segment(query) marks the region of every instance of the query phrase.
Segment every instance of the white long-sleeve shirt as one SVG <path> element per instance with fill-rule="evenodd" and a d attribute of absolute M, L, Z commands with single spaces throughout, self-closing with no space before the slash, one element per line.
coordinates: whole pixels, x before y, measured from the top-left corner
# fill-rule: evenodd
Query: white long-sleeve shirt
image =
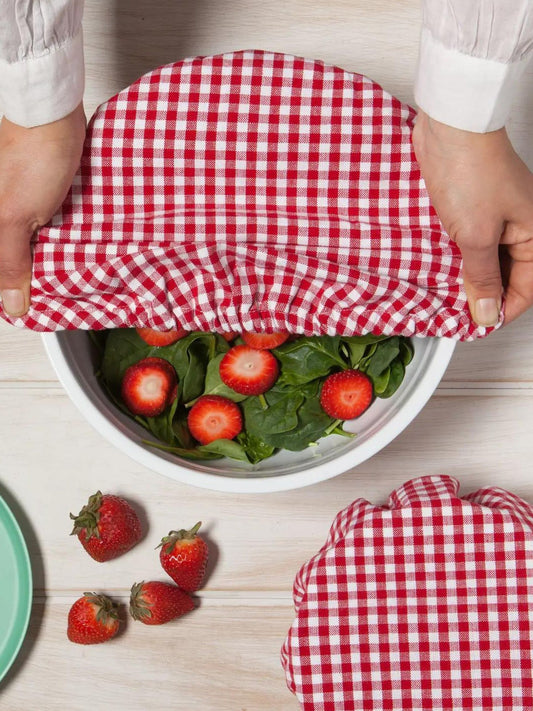
<path fill-rule="evenodd" d="M 84 67 L 82 33 L 83 0 L 0 0 L 0 112 L 13 122 L 27 127 L 44 124 L 59 119 L 71 112 L 82 100 L 84 89 Z"/>
<path fill-rule="evenodd" d="M 423 18 L 415 88 L 415 99 L 419 107 L 436 120 L 468 131 L 483 132 L 495 130 L 505 125 L 522 76 L 533 50 L 533 0 L 423 0 Z"/>
<path fill-rule="evenodd" d="M 520 78 L 533 51 L 533 0 L 422 0 L 423 17 L 419 55 L 415 85 L 415 99 L 420 108 L 437 120 L 470 131 L 483 132 L 498 129 L 506 123 Z M 84 68 L 81 24 L 84 0 L 0 0 L 0 110 L 13 122 L 26 126 L 40 125 L 58 119 L 72 111 L 82 99 L 84 84 Z"/>

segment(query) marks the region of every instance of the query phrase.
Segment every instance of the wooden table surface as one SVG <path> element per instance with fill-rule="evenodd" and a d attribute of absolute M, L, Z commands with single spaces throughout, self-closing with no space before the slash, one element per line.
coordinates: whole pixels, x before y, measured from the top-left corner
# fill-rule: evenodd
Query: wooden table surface
<path fill-rule="evenodd" d="M 533 502 L 532 448 L 533 392 L 533 312 L 484 341 L 459 345 L 441 386 L 416 420 L 388 448 L 357 468 L 322 484 L 282 494 L 230 495 L 185 486 L 148 471 L 117 450 L 91 428 L 65 394 L 46 359 L 40 336 L 0 324 L 0 490 L 20 520 L 32 558 L 35 594 L 29 632 L 18 659 L 0 687 L 0 708 L 4 711 L 107 711 L 176 710 L 227 711 L 296 711 L 298 704 L 286 687 L 278 653 L 293 616 L 291 588 L 298 567 L 321 547 L 335 513 L 359 496 L 383 504 L 391 489 L 413 476 L 446 473 L 458 477 L 464 493 L 484 485 L 501 485 Z M 86 106 L 89 116 L 98 104 L 155 66 L 189 56 L 248 48 L 271 49 L 320 59 L 369 75 L 401 99 L 411 102 L 419 27 L 419 0 L 332 0 L 323 3 L 306 0 L 227 0 L 87 0 L 85 19 L 87 77 Z M 133 622 L 119 639 L 89 648 L 67 642 L 66 619 L 70 604 L 86 590 L 102 590 L 126 602 L 131 583 L 160 575 L 155 545 L 169 529 L 191 524 L 202 519 L 213 556 L 207 583 L 199 595 L 199 610 L 175 623 L 153 629 Z M 142 543 L 125 556 L 103 565 L 92 561 L 70 534 L 69 511 L 76 511 L 97 488 L 127 496 L 142 508 L 149 533 Z M 533 167 L 532 72 L 527 75 L 509 127 L 520 155 Z"/>

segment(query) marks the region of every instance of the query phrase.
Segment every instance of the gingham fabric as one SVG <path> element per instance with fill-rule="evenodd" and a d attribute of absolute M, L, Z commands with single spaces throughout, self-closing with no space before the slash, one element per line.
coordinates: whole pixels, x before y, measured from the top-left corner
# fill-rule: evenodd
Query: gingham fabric
<path fill-rule="evenodd" d="M 299 571 L 294 586 L 296 617 L 282 648 L 282 660 L 289 686 L 305 711 L 531 711 L 533 707 L 533 508 L 523 500 L 499 488 L 485 488 L 459 499 L 459 484 L 455 478 L 442 476 L 414 479 L 393 492 L 386 507 L 377 507 L 360 498 L 337 515 L 323 549 Z"/>
<path fill-rule="evenodd" d="M 415 113 L 367 78 L 315 61 L 260 51 L 245 51 L 210 57 L 193 58 L 152 71 L 100 107 L 91 121 L 79 174 L 62 209 L 38 235 L 35 246 L 32 308 L 27 316 L 14 322 L 38 330 L 106 328 L 123 326 L 178 327 L 216 331 L 286 331 L 303 334 L 361 334 L 369 332 L 470 339 L 486 333 L 470 320 L 460 277 L 460 254 L 445 234 L 430 204 L 409 141 Z"/>

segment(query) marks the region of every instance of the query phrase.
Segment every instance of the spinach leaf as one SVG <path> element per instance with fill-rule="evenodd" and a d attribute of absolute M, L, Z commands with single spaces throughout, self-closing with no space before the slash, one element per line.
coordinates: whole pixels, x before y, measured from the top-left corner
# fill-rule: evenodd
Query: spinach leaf
<path fill-rule="evenodd" d="M 213 454 L 224 456 L 241 461 L 249 462 L 246 452 L 243 446 L 234 440 L 224 439 L 218 439 L 208 444 L 197 447 L 197 451 L 204 453 Z"/>
<path fill-rule="evenodd" d="M 380 395 L 381 398 L 389 398 L 394 394 L 404 379 L 405 369 L 401 360 L 397 359 L 390 365 L 390 372 L 389 381 L 385 390 Z"/>
<path fill-rule="evenodd" d="M 178 375 L 180 397 L 182 402 L 188 402 L 201 395 L 203 391 L 206 371 L 208 363 L 210 349 L 214 344 L 202 338 L 196 338 L 173 355 L 172 362 Z"/>
<path fill-rule="evenodd" d="M 273 455 L 275 448 L 272 446 L 267 444 L 257 437 L 243 430 L 237 437 L 236 439 L 244 448 L 250 463 L 255 464 Z"/>
<path fill-rule="evenodd" d="M 248 397 L 242 404 L 246 432 L 268 443 L 267 435 L 288 431 L 297 426 L 298 420 L 297 410 L 303 402 L 305 397 L 300 388 L 283 388 L 276 385 L 264 394 L 268 407 L 264 410 L 259 396 Z"/>
<path fill-rule="evenodd" d="M 208 460 L 221 458 L 222 455 L 217 454 L 207 451 L 202 451 L 200 447 L 193 448 L 189 449 L 180 447 L 166 445 L 161 443 L 148 440 L 143 440 L 142 443 L 149 446 L 171 453 L 183 458 L 197 460 Z"/>
<path fill-rule="evenodd" d="M 376 343 L 372 344 L 369 344 L 366 349 L 364 357 L 360 361 L 358 365 L 358 369 L 365 372 L 377 348 L 377 344 Z"/>
<path fill-rule="evenodd" d="M 366 366 L 366 374 L 372 379 L 377 377 L 387 369 L 395 358 L 400 354 L 399 337 L 392 337 L 377 344 L 375 351 Z"/>
<path fill-rule="evenodd" d="M 174 415 L 175 415 L 178 403 L 178 399 L 176 398 L 171 405 L 162 413 L 155 417 L 147 417 L 147 426 L 154 436 L 170 445 L 174 445 L 176 442 L 176 437 L 173 426 Z"/>
<path fill-rule="evenodd" d="M 190 449 L 194 447 L 196 443 L 188 428 L 187 421 L 187 413 L 182 407 L 175 416 L 172 423 L 172 427 L 176 442 L 177 445 L 183 448 Z"/>
<path fill-rule="evenodd" d="M 318 395 L 321 381 L 316 380 L 302 386 L 289 388 L 284 388 L 276 385 L 265 394 L 269 409 L 263 410 L 258 397 L 249 397 L 243 404 L 245 427 L 247 433 L 258 438 L 268 445 L 275 448 L 283 448 L 295 451 L 303 449 L 320 437 L 333 421 L 321 408 Z"/>
<path fill-rule="evenodd" d="M 411 342 L 408 338 L 402 337 L 400 340 L 400 354 L 402 362 L 405 367 L 411 362 L 414 355 L 414 348 Z"/>
<path fill-rule="evenodd" d="M 347 354 L 351 368 L 358 368 L 360 362 L 364 356 L 367 349 L 367 344 L 357 342 L 353 340 L 349 343 L 345 343 L 343 340 L 343 345 L 347 350 Z"/>
<path fill-rule="evenodd" d="M 374 393 L 376 396 L 381 397 L 383 392 L 386 390 L 389 382 L 391 370 L 389 366 L 388 368 L 379 375 L 372 380 Z"/>
<path fill-rule="evenodd" d="M 348 348 L 349 354 L 350 367 L 355 368 L 359 368 L 360 362 L 364 355 L 368 355 L 370 353 L 370 349 L 367 350 L 367 346 L 373 345 L 388 338 L 387 336 L 369 334 L 360 336 L 341 337 L 341 341 L 344 346 Z"/>
<path fill-rule="evenodd" d="M 278 385 L 299 385 L 327 375 L 335 368 L 345 369 L 348 365 L 340 353 L 341 337 L 315 336 L 317 337 L 303 337 L 286 343 L 272 351 L 281 364 L 281 373 L 278 381 Z"/>
<path fill-rule="evenodd" d="M 266 443 L 274 447 L 286 449 L 292 451 L 299 451 L 306 448 L 324 435 L 326 429 L 335 421 L 322 410 L 318 397 L 310 397 L 306 398 L 298 410 L 298 421 L 296 426 L 289 431 L 277 433 L 269 433 L 263 436 Z"/>

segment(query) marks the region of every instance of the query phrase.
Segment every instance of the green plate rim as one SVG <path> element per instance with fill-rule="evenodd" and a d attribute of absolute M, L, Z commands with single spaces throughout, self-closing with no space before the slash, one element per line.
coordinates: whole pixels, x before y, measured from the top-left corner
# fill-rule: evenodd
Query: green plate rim
<path fill-rule="evenodd" d="M 26 635 L 32 607 L 33 597 L 33 585 L 31 564 L 27 546 L 19 524 L 4 498 L 0 494 L 0 521 L 4 523 L 13 545 L 19 576 L 21 580 L 21 594 L 19 598 L 19 607 L 25 606 L 24 616 L 21 623 L 19 623 L 10 630 L 9 638 L 2 656 L 7 658 L 4 667 L 0 658 L 0 682 L 3 680 L 18 655 Z"/>

